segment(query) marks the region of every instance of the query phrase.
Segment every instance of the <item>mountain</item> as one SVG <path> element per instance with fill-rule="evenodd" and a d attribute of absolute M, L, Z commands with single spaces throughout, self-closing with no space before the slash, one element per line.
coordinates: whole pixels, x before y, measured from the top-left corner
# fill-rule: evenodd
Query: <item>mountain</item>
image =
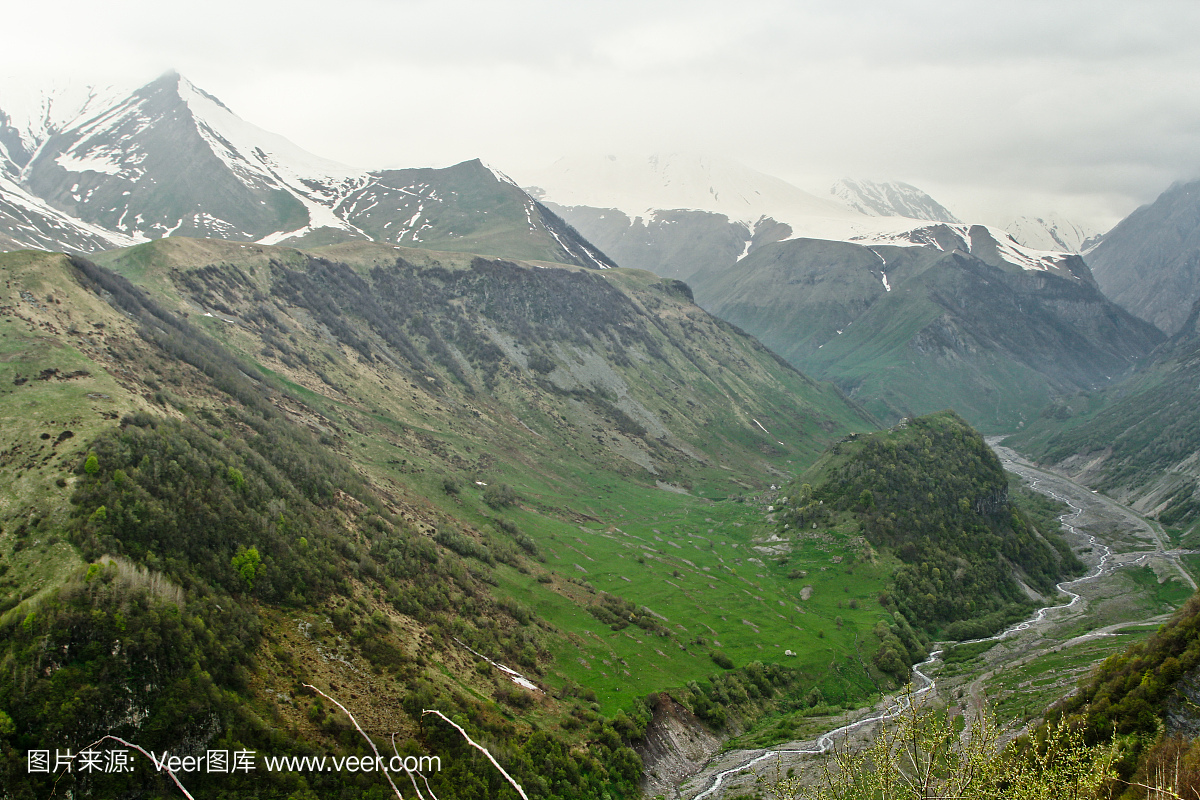
<path fill-rule="evenodd" d="M 836 445 L 788 487 L 790 502 L 777 516 L 783 533 L 794 527 L 800 537 L 817 537 L 811 529 L 834 529 L 842 536 L 863 538 L 876 550 L 894 556 L 905 565 L 895 571 L 888 601 L 900 618 L 933 637 L 956 640 L 986 636 L 1029 613 L 1033 603 L 1022 587 L 1031 586 L 1045 596 L 1053 596 L 1057 580 L 1083 570 L 1068 546 L 1054 531 L 1038 532 L 1008 500 L 1008 478 L 996 455 L 966 422 L 950 411 L 904 421 L 888 431 L 852 436 Z M 895 648 L 905 663 L 918 654 L 904 653 L 908 646 L 897 642 Z M 888 658 L 885 647 L 875 656 L 880 663 Z M 954 580 L 941 578 L 954 566 Z"/>
<path fill-rule="evenodd" d="M 631 268 L 644 269 L 665 277 L 688 280 L 695 274 L 727 268 L 759 246 L 787 238 L 793 233 L 791 227 L 765 216 L 751 223 L 731 219 L 723 213 L 686 209 L 649 211 L 631 218 L 620 210 L 578 206 L 568 207 L 546 200 L 544 206 L 566 221 L 617 263 Z"/>
<path fill-rule="evenodd" d="M 1133 313 L 1153 323 L 1169 334 L 1177 332 L 1188 318 L 1192 304 L 1200 297 L 1200 181 L 1174 184 L 1150 204 L 1136 210 L 1114 227 L 1087 256 L 1101 289 L 1115 301 Z"/>
<path fill-rule="evenodd" d="M 805 372 L 831 380 L 881 419 L 892 419 L 952 407 L 983 430 L 1012 430 L 1030 422 L 1054 398 L 1106 385 L 1128 373 L 1163 338 L 1160 332 L 1106 300 L 1079 256 L 1031 251 L 1018 245 L 1001 232 L 979 226 L 937 225 L 867 244 L 797 239 L 764 246 L 738 263 L 737 268 L 694 278 L 697 302 L 753 334 Z"/>
<path fill-rule="evenodd" d="M 1099 239 L 1099 233 L 1068 220 L 1055 212 L 1044 217 L 1018 217 L 1005 226 L 1006 232 L 1021 245 L 1033 249 L 1077 253 L 1083 253 L 1096 244 Z"/>
<path fill-rule="evenodd" d="M 821 551 L 778 561 L 767 506 L 792 470 L 813 462 L 828 443 L 874 423 L 832 386 L 807 379 L 751 338 L 695 306 L 685 285 L 646 273 L 548 265 L 355 241 L 310 250 L 174 236 L 95 256 L 155 294 L 82 257 L 25 251 L 0 255 L 6 295 L 0 315 L 0 632 L 0 722 L 5 740 L 40 735 L 50 748 L 109 735 L 186 756 L 221 748 L 342 755 L 358 752 L 354 727 L 327 697 L 344 705 L 367 730 L 396 732 L 401 752 L 438 753 L 446 763 L 430 786 L 442 798 L 506 797 L 499 774 L 423 708 L 455 718 L 525 786 L 547 797 L 635 796 L 641 765 L 631 748 L 647 724 L 647 695 L 700 682 L 709 694 L 689 705 L 718 731 L 816 691 L 833 703 L 853 702 L 895 682 L 869 669 L 877 623 L 891 618 L 873 599 L 886 585 L 887 564 L 859 568 L 852 593 Z M 280 799 L 296 793 L 298 776 L 179 776 L 197 796 L 212 788 Z M 52 778 L 27 772 L 23 752 L 0 750 L 5 786 L 43 795 Z M 312 773 L 303 784 L 321 797 L 376 788 L 382 777 Z M 96 777 L 93 791 L 113 797 L 160 780 L 143 764 L 135 775 Z M 790 574 L 797 568 L 812 571 L 802 587 Z"/>
<path fill-rule="evenodd" d="M 899 217 L 936 222 L 957 223 L 962 221 L 926 193 L 908 184 L 900 182 L 889 182 L 883 183 L 845 178 L 839 181 L 831 188 L 831 194 L 848 207 L 869 216 Z"/>
<path fill-rule="evenodd" d="M 562 158 L 546 169 L 523 175 L 528 191 L 622 266 L 650 271 L 663 276 L 687 280 L 696 273 L 726 268 L 762 244 L 794 236 L 795 226 L 782 219 L 798 219 L 814 230 L 842 232 L 862 215 L 733 161 L 694 154 L 676 153 L 645 156 L 618 155 Z"/>
<path fill-rule="evenodd" d="M 926 194 L 908 185 L 842 181 L 845 193 L 854 192 L 855 202 L 817 197 L 781 180 L 732 161 L 699 155 L 677 154 L 640 157 L 610 155 L 605 157 L 560 159 L 548 169 L 523 176 L 530 192 L 621 265 L 687 281 L 699 274 L 723 271 L 762 245 L 801 236 L 840 240 L 902 235 L 919 228 L 931 219 L 955 219 Z"/>
<path fill-rule="evenodd" d="M 1200 422 L 1193 410 L 1196 387 L 1200 385 L 1200 301 L 1196 302 L 1182 328 L 1155 351 L 1142 370 L 1129 380 L 1098 397 L 1073 398 L 1050 409 L 1044 422 L 1013 438 L 1012 444 L 1034 454 L 1039 460 L 1125 502 L 1139 512 L 1194 534 L 1200 515 Z"/>
<path fill-rule="evenodd" d="M 545 170 L 529 172 L 522 176 L 522 183 L 560 206 L 585 206 L 621 210 L 630 220 L 651 211 L 693 209 L 725 215 L 728 219 L 752 224 L 766 215 L 786 221 L 788 217 L 822 220 L 841 225 L 860 216 L 832 201 L 815 196 L 775 177 L 762 173 L 730 160 L 695 154 L 675 153 L 649 156 L 612 155 L 596 157 L 561 158 Z"/>
<path fill-rule="evenodd" d="M 21 210 L 0 206 L 0 229 L 20 244 L 90 251 L 170 236 L 215 237 L 227 240 L 324 244 L 355 239 L 373 240 L 608 268 L 614 264 L 505 176 L 474 160 L 445 169 L 366 171 L 311 155 L 283 138 L 244 121 L 221 102 L 173 71 L 125 96 L 94 92 L 73 106 L 42 101 L 45 114 L 21 126 L 11 124 L 18 116 L 4 111 L 6 175 L 23 191 Z M 0 110 L 9 102 L 0 94 Z"/>

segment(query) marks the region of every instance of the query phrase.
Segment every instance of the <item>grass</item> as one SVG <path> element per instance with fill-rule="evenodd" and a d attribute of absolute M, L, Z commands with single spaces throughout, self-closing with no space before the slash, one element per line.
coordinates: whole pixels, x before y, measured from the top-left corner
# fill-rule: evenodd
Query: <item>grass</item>
<path fill-rule="evenodd" d="M 1158 609 L 1158 613 L 1173 611 L 1181 606 L 1193 593 L 1192 589 L 1186 585 L 1176 575 L 1164 580 L 1160 579 L 1153 569 L 1146 567 L 1125 569 L 1125 573 L 1145 595 Z"/>
<path fill-rule="evenodd" d="M 1109 656 L 1123 651 L 1134 643 L 1146 640 L 1158 627 L 1132 625 L 1115 636 L 1102 637 L 1069 647 L 1058 648 L 1022 663 L 1007 666 L 992 677 L 985 685 L 986 694 L 993 700 L 995 712 L 1002 723 L 1016 721 L 1021 722 L 1038 717 L 1054 702 L 1064 696 L 1096 665 Z"/>
<path fill-rule="evenodd" d="M 844 550 L 807 543 L 794 549 L 785 561 L 756 550 L 772 533 L 763 502 L 715 502 L 658 490 L 626 491 L 601 483 L 588 506 L 601 520 L 573 526 L 523 509 L 504 514 L 537 542 L 546 569 L 554 576 L 553 587 L 510 569 L 503 570 L 500 591 L 532 608 L 563 634 L 555 641 L 552 675 L 560 684 L 575 683 L 593 688 L 605 713 L 613 712 L 635 696 L 697 680 L 719 671 L 709 655 L 715 648 L 723 651 L 739 666 L 754 660 L 783 663 L 813 673 L 813 685 L 826 685 L 825 696 L 862 696 L 873 689 L 861 662 L 871 657 L 873 624 L 886 615 L 875 600 L 889 579 L 884 565 L 846 565 Z M 631 626 L 615 632 L 585 610 L 605 592 L 626 598 L 658 615 L 668 634 L 659 635 Z M 846 678 L 826 674 L 832 662 Z M 804 587 L 812 587 L 809 600 L 800 599 Z M 808 574 L 803 578 L 788 578 L 796 569 Z"/>
<path fill-rule="evenodd" d="M 65 258 L 54 254 L 23 252 L 4 255 L 5 286 L 0 308 L 0 613 L 54 588 L 81 562 L 75 550 L 59 537 L 74 479 L 66 471 L 81 458 L 88 441 L 139 405 L 140 398 L 133 396 L 114 374 L 96 362 L 96 354 L 122 341 L 129 331 L 123 318 L 100 299 L 82 290 L 69 276 Z"/>

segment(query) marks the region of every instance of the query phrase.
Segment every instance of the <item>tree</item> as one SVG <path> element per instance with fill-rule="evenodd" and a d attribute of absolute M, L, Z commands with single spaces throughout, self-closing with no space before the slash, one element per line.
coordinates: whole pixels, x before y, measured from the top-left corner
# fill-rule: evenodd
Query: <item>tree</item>
<path fill-rule="evenodd" d="M 246 548 L 240 545 L 237 552 L 233 557 L 231 563 L 234 569 L 246 583 L 248 590 L 252 590 L 261 565 L 261 557 L 256 547 Z"/>
<path fill-rule="evenodd" d="M 910 688 L 900 702 L 907 707 L 895 719 L 882 723 L 869 748 L 857 754 L 834 750 L 816 786 L 804 786 L 798 777 L 777 775 L 772 780 L 758 778 L 770 800 L 931 800 L 936 797 L 969 800 L 1077 800 L 1090 798 L 1115 779 L 1113 745 L 1086 745 L 1082 732 L 1061 724 L 1044 728 L 1035 740 L 1019 740 L 1001 749 L 999 725 L 987 711 L 976 717 L 962 734 L 947 711 L 923 704 Z"/>

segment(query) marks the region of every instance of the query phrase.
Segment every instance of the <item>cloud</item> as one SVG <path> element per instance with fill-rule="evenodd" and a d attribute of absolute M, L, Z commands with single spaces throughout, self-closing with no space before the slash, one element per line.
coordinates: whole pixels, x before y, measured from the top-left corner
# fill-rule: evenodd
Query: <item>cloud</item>
<path fill-rule="evenodd" d="M 567 5 L 539 0 L 512 2 L 345 0 L 338 3 L 217 0 L 185 7 L 126 0 L 97 4 L 66 1 L 48 13 L 28 5 L 9 11 L 6 26 L 23 34 L 6 38 L 0 71 L 32 82 L 47 76 L 140 84 L 174 66 L 243 116 L 325 156 L 364 166 L 443 165 L 479 155 L 514 173 L 578 152 L 689 150 L 727 155 L 822 192 L 824 181 L 845 175 L 906 180 L 924 188 L 938 185 L 970 206 L 995 212 L 999 197 L 1017 213 L 1043 213 L 1052 209 L 1020 206 L 1047 202 L 1121 214 L 1161 191 L 1170 181 L 1200 174 L 1200 84 L 1194 79 L 1200 6 L 1190 2 L 941 2 L 880 0 L 846 3 L 761 1 L 640 3 L 623 0 Z"/>

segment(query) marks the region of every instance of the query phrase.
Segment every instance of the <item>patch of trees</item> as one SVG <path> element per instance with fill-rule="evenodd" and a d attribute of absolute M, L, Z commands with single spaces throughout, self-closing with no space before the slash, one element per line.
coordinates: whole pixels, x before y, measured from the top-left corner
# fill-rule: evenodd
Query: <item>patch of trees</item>
<path fill-rule="evenodd" d="M 1084 729 L 1090 742 L 1104 742 L 1115 736 L 1123 743 L 1122 756 L 1117 765 L 1121 777 L 1128 779 L 1139 769 L 1139 762 L 1165 735 L 1164 723 L 1168 704 L 1195 709 L 1180 679 L 1194 674 L 1200 663 L 1200 595 L 1194 595 L 1151 638 L 1105 660 L 1080 686 L 1078 691 L 1064 700 L 1051 714 L 1051 720 L 1061 718 Z"/>
<path fill-rule="evenodd" d="M 890 608 L 930 634 L 973 637 L 994 631 L 1029 607 L 1029 601 L 1011 574 L 1015 566 L 1031 585 L 1043 593 L 1053 593 L 1055 582 L 1082 569 L 1067 547 L 1052 530 L 1036 531 L 1028 518 L 1009 501 L 1007 478 L 998 460 L 979 435 L 951 411 L 912 420 L 889 432 L 855 437 L 837 444 L 810 475 L 820 475 L 816 485 L 798 484 L 789 492 L 794 499 L 778 520 L 802 531 L 852 518 L 874 547 L 890 549 L 901 561 L 888 596 Z"/>
<path fill-rule="evenodd" d="M 619 596 L 604 592 L 599 595 L 597 603 L 591 605 L 587 608 L 591 615 L 615 631 L 622 630 L 632 624 L 650 633 L 662 636 L 668 635 L 669 631 L 647 609 Z"/>

